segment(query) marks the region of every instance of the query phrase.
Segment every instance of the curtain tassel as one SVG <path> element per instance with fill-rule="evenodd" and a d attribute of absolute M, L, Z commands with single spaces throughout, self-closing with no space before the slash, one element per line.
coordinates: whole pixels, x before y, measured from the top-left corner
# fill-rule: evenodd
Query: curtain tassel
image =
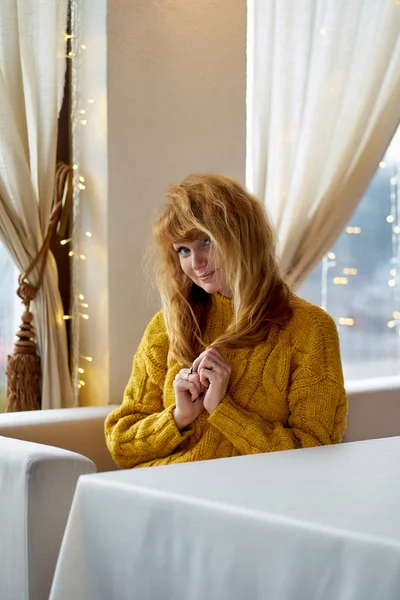
<path fill-rule="evenodd" d="M 19 331 L 16 335 L 19 339 L 15 342 L 13 354 L 8 356 L 7 371 L 7 394 L 5 412 L 11 412 L 41 409 L 41 362 L 36 350 L 36 346 L 34 329 L 32 324 L 33 316 L 29 309 L 31 303 L 35 298 L 42 284 L 50 245 L 50 241 L 59 220 L 69 183 L 69 177 L 73 167 L 60 163 L 56 167 L 55 186 L 53 198 L 53 206 L 46 235 L 42 245 L 37 255 L 27 270 L 19 276 L 17 294 L 21 299 L 25 307 Z M 35 269 L 39 269 L 38 280 L 35 286 L 29 283 L 28 277 Z"/>
<path fill-rule="evenodd" d="M 13 354 L 8 356 L 7 373 L 7 389 L 6 412 L 11 412 L 33 410 L 41 409 L 41 371 L 40 358 L 37 354 L 36 349 L 36 344 L 34 340 L 34 329 L 32 324 L 33 316 L 27 306 L 27 310 L 23 313 L 20 328 L 16 335 L 19 339 L 14 346 Z"/>

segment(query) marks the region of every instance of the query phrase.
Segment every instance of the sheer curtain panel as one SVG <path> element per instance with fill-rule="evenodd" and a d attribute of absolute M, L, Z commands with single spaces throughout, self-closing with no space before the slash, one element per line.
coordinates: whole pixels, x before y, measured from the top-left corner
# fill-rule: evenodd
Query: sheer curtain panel
<path fill-rule="evenodd" d="M 22 272 L 28 268 L 41 246 L 48 226 L 52 203 L 56 156 L 58 116 L 62 100 L 65 72 L 65 33 L 67 21 L 68 0 L 51 0 L 31 2 L 24 0 L 1 0 L 0 23 L 0 237 L 16 266 Z M 42 366 L 42 409 L 71 406 L 72 398 L 63 310 L 58 288 L 58 277 L 54 257 L 49 253 L 43 284 L 31 307 L 33 313 L 37 344 Z M 30 276 L 30 283 L 36 284 L 37 273 Z"/>
<path fill-rule="evenodd" d="M 294 287 L 298 286 L 330 247 L 351 216 L 370 181 L 400 121 L 400 1 L 394 0 L 248 0 L 248 147 L 247 183 L 250 189 L 264 201 L 276 228 L 281 264 Z"/>

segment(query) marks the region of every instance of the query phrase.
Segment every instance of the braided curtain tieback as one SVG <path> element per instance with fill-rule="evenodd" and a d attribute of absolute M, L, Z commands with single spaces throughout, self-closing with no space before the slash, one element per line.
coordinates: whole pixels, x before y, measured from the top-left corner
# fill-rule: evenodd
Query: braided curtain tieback
<path fill-rule="evenodd" d="M 41 409 L 41 371 L 40 358 L 37 353 L 33 323 L 33 316 L 29 309 L 31 303 L 35 298 L 42 284 L 44 276 L 51 239 L 55 230 L 61 214 L 65 192 L 69 183 L 69 176 L 72 171 L 70 166 L 61 163 L 57 165 L 53 201 L 53 206 L 46 235 L 39 252 L 26 271 L 19 276 L 17 294 L 21 299 L 26 309 L 22 315 L 22 322 L 16 337 L 19 339 L 15 342 L 13 354 L 8 356 L 7 373 L 7 387 L 6 412 Z M 28 280 L 29 276 L 40 264 L 37 285 L 31 284 Z"/>

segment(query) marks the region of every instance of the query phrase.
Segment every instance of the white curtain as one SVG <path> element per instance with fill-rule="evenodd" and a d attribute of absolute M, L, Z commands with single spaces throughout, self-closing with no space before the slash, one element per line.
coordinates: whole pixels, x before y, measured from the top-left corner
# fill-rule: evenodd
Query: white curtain
<path fill-rule="evenodd" d="M 61 105 L 65 72 L 65 34 L 67 19 L 68 0 L 1 0 L 0 21 L 0 237 L 20 272 L 25 271 L 40 249 L 48 225 L 52 201 L 55 168 L 58 116 Z M 52 408 L 72 405 L 72 396 L 63 310 L 58 289 L 58 277 L 54 257 L 49 253 L 44 282 L 31 307 L 42 368 L 42 408 Z M 37 283 L 32 275 L 31 283 Z"/>
<path fill-rule="evenodd" d="M 295 288 L 299 285 L 327 251 L 350 218 L 370 181 L 400 121 L 400 0 L 248 0 L 248 93 L 247 185 L 266 205 L 277 231 L 278 249 L 282 267 Z"/>

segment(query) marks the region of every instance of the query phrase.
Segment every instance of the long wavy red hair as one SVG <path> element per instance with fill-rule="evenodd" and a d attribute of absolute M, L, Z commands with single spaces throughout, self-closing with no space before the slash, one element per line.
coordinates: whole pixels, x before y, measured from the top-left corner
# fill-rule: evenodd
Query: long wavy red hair
<path fill-rule="evenodd" d="M 280 272 L 276 258 L 276 248 L 274 232 L 263 206 L 239 183 L 230 177 L 214 174 L 195 174 L 187 177 L 177 186 L 171 186 L 167 195 L 168 201 L 160 210 L 153 227 L 153 235 L 156 246 L 156 280 L 162 299 L 165 320 L 170 343 L 170 355 L 183 365 L 189 365 L 204 348 L 202 335 L 211 304 L 211 296 L 194 284 L 181 269 L 177 253 L 172 246 L 173 242 L 204 237 L 210 238 L 215 261 L 222 266 L 232 294 L 234 317 L 225 333 L 213 342 L 212 346 L 218 348 L 236 348 L 256 345 L 266 340 L 271 323 L 283 326 L 291 317 L 291 293 Z"/>

